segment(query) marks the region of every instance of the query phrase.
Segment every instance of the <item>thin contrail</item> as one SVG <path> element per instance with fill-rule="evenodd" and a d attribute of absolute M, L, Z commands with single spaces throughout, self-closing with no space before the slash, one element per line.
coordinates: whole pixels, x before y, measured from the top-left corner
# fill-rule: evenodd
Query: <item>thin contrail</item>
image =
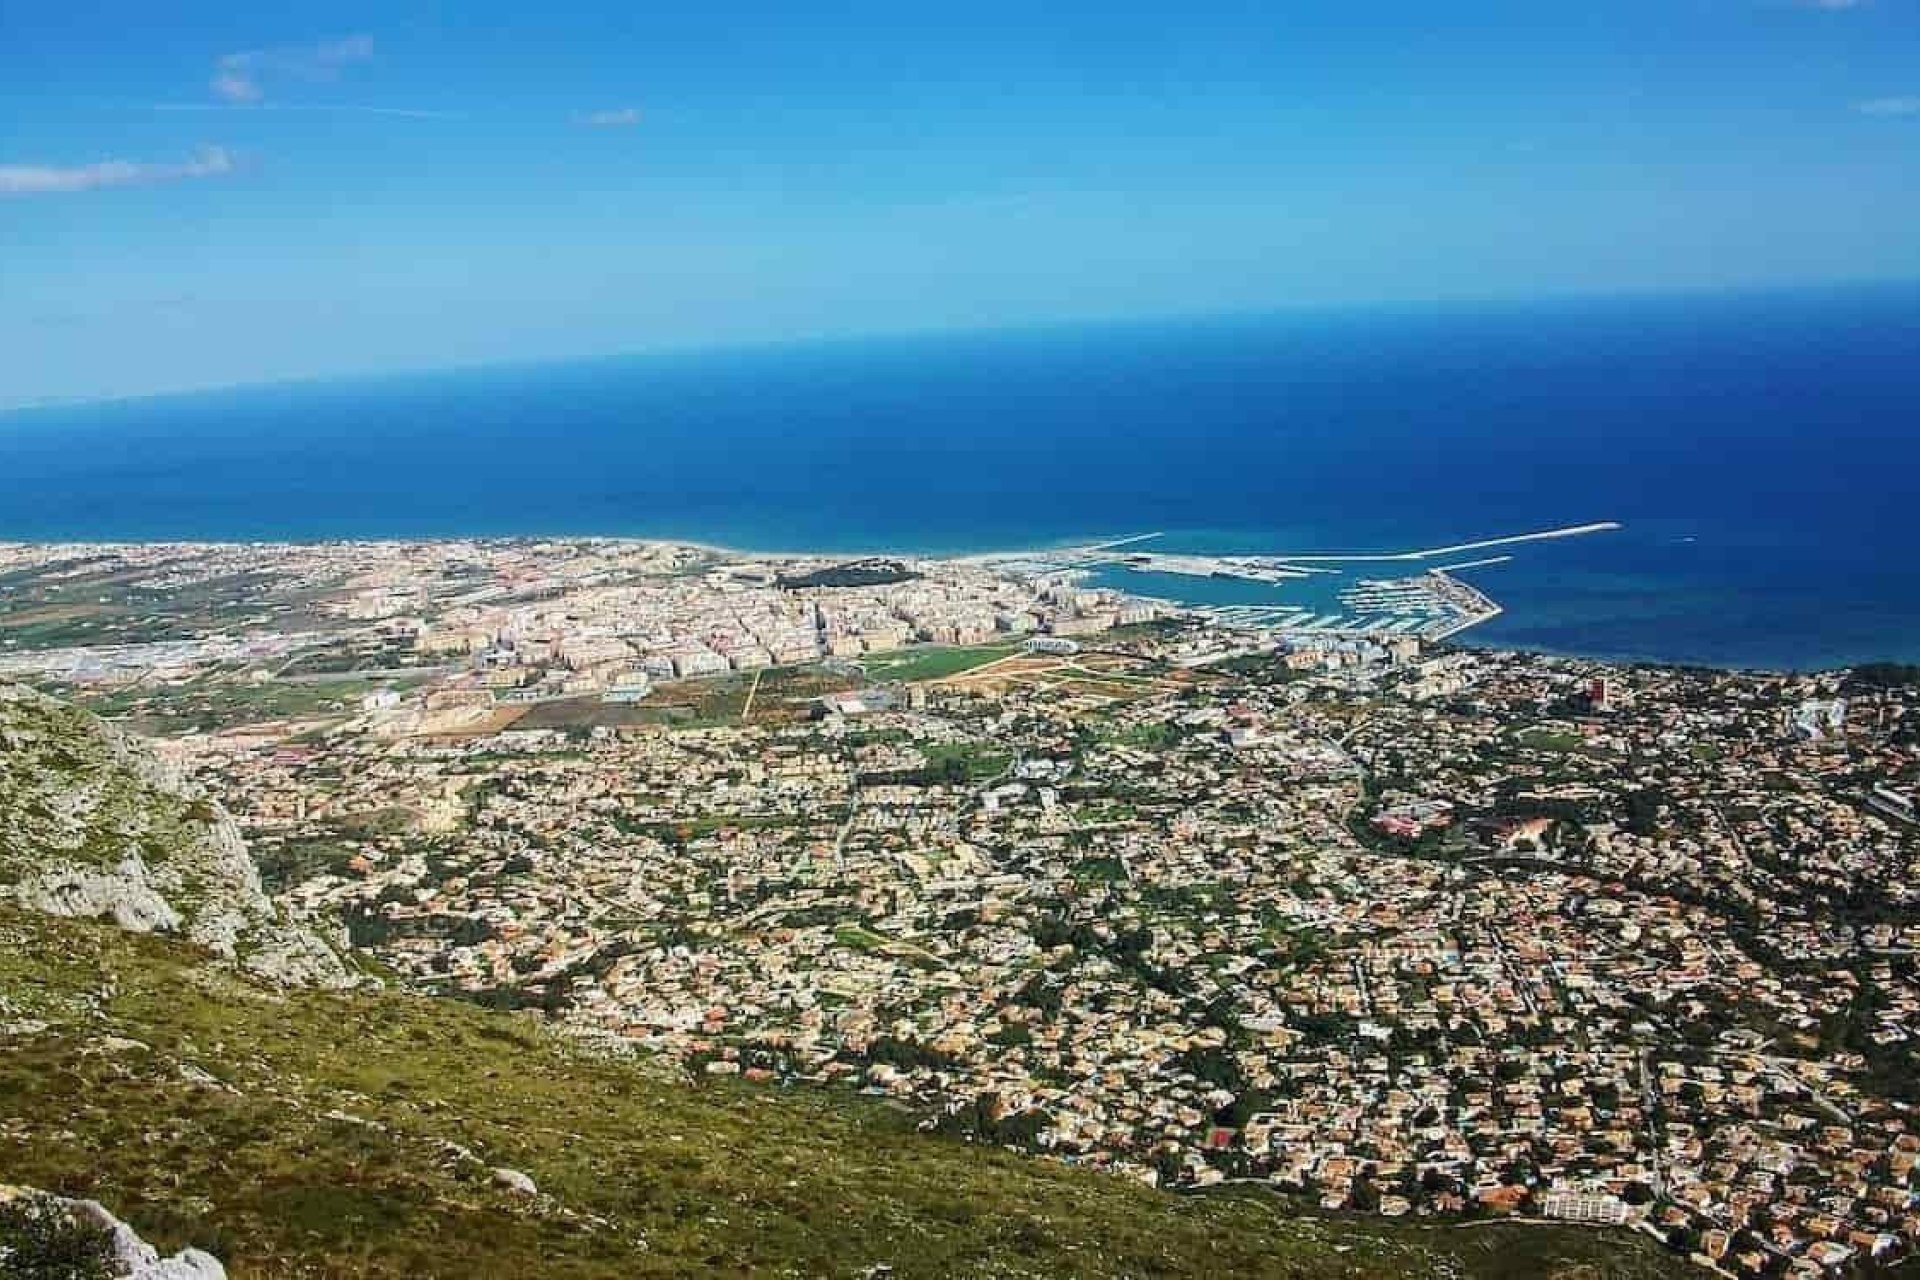
<path fill-rule="evenodd" d="M 145 105 L 140 109 L 168 113 L 199 113 L 246 114 L 280 112 L 284 113 L 359 114 L 417 119 L 448 120 L 465 118 L 465 113 L 434 110 L 355 104 L 293 104 L 259 103 L 240 105 L 213 103 L 158 103 Z"/>

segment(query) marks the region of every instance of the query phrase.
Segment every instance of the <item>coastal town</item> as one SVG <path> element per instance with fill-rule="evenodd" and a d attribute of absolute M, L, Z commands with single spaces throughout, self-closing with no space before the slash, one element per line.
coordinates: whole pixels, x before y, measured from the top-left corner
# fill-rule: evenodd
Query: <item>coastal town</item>
<path fill-rule="evenodd" d="M 1182 1190 L 1258 1183 L 1305 1211 L 1473 1220 L 1516 1216 L 1643 1232 L 1725 1276 L 1818 1276 L 1898 1264 L 1920 1244 L 1920 670 L 1887 666 L 1817 674 L 1728 673 L 1493 652 L 1390 627 L 1281 631 L 1090 586 L 1070 563 L 747 555 L 667 542 L 519 539 L 379 543 L 0 545 L 0 679 L 29 681 L 151 736 L 239 819 L 270 890 L 390 982 L 493 1006 L 537 1011 L 586 1037 L 675 1060 L 689 1075 L 867 1092 L 957 1140 L 1000 1144 Z"/>

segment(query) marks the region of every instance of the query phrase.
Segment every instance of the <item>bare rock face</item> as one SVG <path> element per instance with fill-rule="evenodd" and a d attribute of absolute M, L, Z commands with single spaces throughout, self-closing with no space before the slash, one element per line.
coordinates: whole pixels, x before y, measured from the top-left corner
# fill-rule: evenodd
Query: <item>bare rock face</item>
<path fill-rule="evenodd" d="M 129 1280 L 227 1280 L 227 1270 L 218 1259 L 200 1249 L 190 1248 L 169 1257 L 162 1257 L 156 1248 L 145 1241 L 130 1227 L 96 1201 L 72 1202 L 72 1211 L 80 1218 L 92 1221 L 112 1232 L 114 1253 Z"/>
<path fill-rule="evenodd" d="M 116 1274 L 128 1280 L 227 1280 L 227 1271 L 218 1259 L 199 1249 L 189 1248 L 170 1257 L 162 1257 L 156 1248 L 142 1239 L 133 1229 L 96 1201 L 69 1200 L 30 1188 L 0 1185 L 0 1204 L 29 1206 L 35 1213 L 58 1216 L 82 1230 L 107 1233 L 109 1261 Z M 5 1274 L 5 1253 L 0 1250 L 0 1274 Z"/>
<path fill-rule="evenodd" d="M 121 928 L 135 932 L 178 932 L 184 923 L 178 913 L 149 882 L 141 855 L 131 851 L 117 867 L 105 872 L 67 864 L 27 876 L 16 887 L 14 896 L 21 904 L 41 913 L 80 918 L 110 918 Z"/>
<path fill-rule="evenodd" d="M 260 977 L 284 985 L 343 987 L 354 981 L 336 952 L 318 937 L 287 920 L 262 888 L 258 871 L 231 816 L 141 743 L 83 711 L 22 687 L 0 686 L 0 897 L 47 914 L 112 921 L 130 931 L 179 933 Z"/>

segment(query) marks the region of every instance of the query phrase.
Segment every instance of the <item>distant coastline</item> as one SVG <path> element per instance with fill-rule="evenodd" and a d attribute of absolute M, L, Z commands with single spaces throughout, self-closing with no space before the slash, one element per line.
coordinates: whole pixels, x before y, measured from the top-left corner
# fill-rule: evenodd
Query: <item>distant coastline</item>
<path fill-rule="evenodd" d="M 902 550 L 866 554 L 829 550 L 779 551 L 731 546 L 693 539 L 658 536 L 531 533 L 493 536 L 452 535 L 416 538 L 255 539 L 57 540 L 0 540 L 0 547 L 70 547 L 79 555 L 116 546 L 213 547 L 217 548 L 380 545 L 512 544 L 543 543 L 680 548 L 743 565 L 824 567 L 868 563 L 885 557 L 907 567 L 945 563 L 999 568 L 1024 575 L 1059 576 L 1094 587 L 1115 588 L 1134 598 L 1234 626 L 1235 608 L 1217 608 L 1205 599 L 1206 592 L 1141 590 L 1138 584 L 1142 578 L 1165 577 L 1097 558 L 1075 563 L 1091 549 L 1138 543 L 1136 535 L 1044 547 L 953 556 Z M 1872 657 L 1820 666 L 1779 666 L 1689 661 L 1659 654 L 1596 653 L 1584 648 L 1511 643 L 1477 633 L 1480 625 L 1506 615 L 1505 608 L 1490 600 L 1485 615 L 1424 639 L 1489 652 L 1514 652 L 1616 665 L 1763 672 L 1828 671 L 1887 661 Z M 1419 573 L 1446 578 L 1447 571 L 1511 562 L 1509 555 L 1453 566 L 1423 563 L 1463 549 L 1456 545 L 1407 551 L 1290 554 L 1265 558 L 1280 562 L 1325 561 L 1353 562 L 1367 568 L 1404 565 Z M 1303 629 L 1283 626 L 1246 628 L 1265 631 L 1275 642 L 1292 643 L 1346 639 L 1387 641 L 1394 636 L 1386 631 Z M 1615 521 L 1476 540 L 1472 546 L 1510 546 L 1622 529 Z M 1175 582 L 1272 586 L 1239 580 L 1232 575 L 1170 578 Z M 1303 607 L 1273 606 L 1282 613 L 1311 612 Z M 1248 557 L 1237 555 L 1217 559 L 1243 561 Z"/>
<path fill-rule="evenodd" d="M 0 434 L 0 539 L 39 541 L 283 541 L 606 535 L 701 543 L 736 554 L 977 556 L 1160 529 L 1167 555 L 1305 556 L 1459 545 L 1496 530 L 1550 529 L 1589 512 L 1622 522 L 1620 533 L 1531 545 L 1513 559 L 1470 571 L 1506 612 L 1470 635 L 1475 645 L 1734 668 L 1813 669 L 1920 656 L 1920 445 L 1908 425 L 1920 416 L 1920 293 L 1858 293 L 1475 308 L 967 335 L 266 388 L 144 401 L 47 408 L 8 417 Z M 1130 588 L 1216 606 L 1285 603 L 1289 587 L 1194 580 Z"/>

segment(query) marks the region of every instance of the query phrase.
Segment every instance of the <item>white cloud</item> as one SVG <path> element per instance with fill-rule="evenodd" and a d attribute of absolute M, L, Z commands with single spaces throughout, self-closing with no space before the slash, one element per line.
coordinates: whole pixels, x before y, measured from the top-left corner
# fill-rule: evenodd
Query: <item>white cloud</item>
<path fill-rule="evenodd" d="M 585 126 L 602 128 L 629 127 L 639 124 L 642 113 L 636 108 L 628 107 L 617 109 L 603 110 L 582 114 L 576 118 L 577 123 Z"/>
<path fill-rule="evenodd" d="M 78 166 L 0 165 L 0 196 L 9 196 L 77 192 L 110 187 L 145 185 L 220 176 L 233 172 L 237 166 L 231 154 L 221 147 L 202 148 L 191 160 L 174 164 L 107 160 Z"/>
<path fill-rule="evenodd" d="M 240 67 L 223 67 L 216 74 L 211 83 L 215 94 L 229 102 L 244 103 L 257 102 L 263 94 L 249 73 Z"/>
<path fill-rule="evenodd" d="M 1901 117 L 1920 116 L 1920 96 L 1893 96 L 1860 101 L 1853 106 L 1855 110 L 1864 115 L 1880 117 Z"/>
<path fill-rule="evenodd" d="M 372 58 L 375 49 L 370 35 L 359 34 L 306 46 L 268 48 L 227 53 L 218 59 L 210 85 L 215 95 L 227 102 L 240 105 L 259 103 L 265 96 L 266 84 L 282 78 L 309 82 L 333 80 L 342 66 Z"/>

